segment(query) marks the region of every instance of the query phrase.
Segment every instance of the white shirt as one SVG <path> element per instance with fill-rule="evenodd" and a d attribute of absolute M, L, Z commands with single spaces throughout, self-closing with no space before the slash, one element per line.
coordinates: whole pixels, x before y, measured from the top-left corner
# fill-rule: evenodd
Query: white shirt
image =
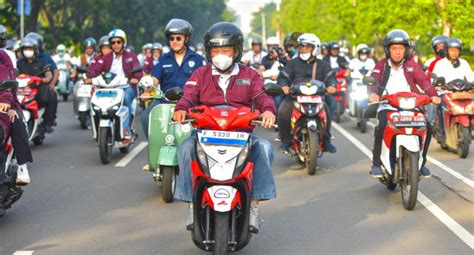
<path fill-rule="evenodd" d="M 262 50 L 259 54 L 255 54 L 252 50 L 244 54 L 241 60 L 243 62 L 249 62 L 250 65 L 258 63 L 259 64 L 261 64 L 262 59 L 268 54 Z"/>
<path fill-rule="evenodd" d="M 111 67 L 110 72 L 114 73 L 118 77 L 122 78 L 126 78 L 125 74 L 123 70 L 122 63 L 122 55 L 118 56 L 114 53 L 113 54 L 113 61 Z"/>
<path fill-rule="evenodd" d="M 58 67 L 58 69 L 67 69 L 69 64 L 71 63 L 71 56 L 70 58 L 69 54 L 66 54 L 62 57 L 61 57 L 57 54 L 52 57 L 52 58 L 54 62 L 55 62 Z"/>
<path fill-rule="evenodd" d="M 278 76 L 280 71 L 279 66 L 280 68 L 280 63 L 279 61 L 275 61 L 270 69 L 263 72 L 262 73 L 263 78 L 265 79 L 265 83 L 269 82 L 274 83 L 276 83 L 276 80 L 272 80 L 272 76 Z"/>
<path fill-rule="evenodd" d="M 368 71 L 366 75 L 368 75 L 373 68 L 375 67 L 375 63 L 373 59 L 369 58 L 367 58 L 364 62 L 362 61 L 358 58 L 353 58 L 349 63 L 349 67 L 352 71 L 351 72 L 351 77 L 354 79 L 361 79 L 365 76 L 358 71 L 365 68 Z"/>
<path fill-rule="evenodd" d="M 426 61 L 424 64 L 424 66 L 428 68 L 435 59 L 436 61 L 436 56 L 432 57 L 427 60 Z"/>
<path fill-rule="evenodd" d="M 227 89 L 229 85 L 231 76 L 238 75 L 238 74 L 240 70 L 238 64 L 234 64 L 234 66 L 231 72 L 227 74 L 223 74 L 218 71 L 213 65 L 212 68 L 212 75 L 219 75 L 218 85 L 222 90 L 224 94 L 224 97 L 226 97 Z"/>
<path fill-rule="evenodd" d="M 9 50 L 3 49 L 1 50 L 4 50 L 6 52 L 10 59 L 12 63 L 14 69 L 15 68 L 17 67 L 17 61 L 15 53 Z"/>
<path fill-rule="evenodd" d="M 336 57 L 330 56 L 330 64 L 332 69 L 336 69 L 339 68 L 339 65 L 337 61 L 338 57 Z"/>
<path fill-rule="evenodd" d="M 433 71 L 438 77 L 444 77 L 446 82 L 449 82 L 456 79 L 466 79 L 470 82 L 474 82 L 474 75 L 470 66 L 467 61 L 463 59 L 459 59 L 460 63 L 459 67 L 455 68 L 447 58 L 443 58 L 437 62 Z"/>
<path fill-rule="evenodd" d="M 391 61 L 388 61 L 390 67 L 391 67 L 389 79 L 388 79 L 383 95 L 387 94 L 394 94 L 400 92 L 411 92 L 411 89 L 406 78 L 404 73 L 403 64 L 396 70 L 392 67 Z M 378 108 L 378 111 L 389 109 L 391 110 L 395 108 L 387 104 L 380 104 Z"/>

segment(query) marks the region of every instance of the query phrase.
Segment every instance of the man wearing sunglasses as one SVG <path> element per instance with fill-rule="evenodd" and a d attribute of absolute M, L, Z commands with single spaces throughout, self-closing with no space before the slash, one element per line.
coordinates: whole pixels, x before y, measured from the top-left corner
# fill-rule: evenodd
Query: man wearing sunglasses
<path fill-rule="evenodd" d="M 160 84 L 160 89 L 164 92 L 173 87 L 179 87 L 183 89 L 184 85 L 193 72 L 198 68 L 206 64 L 205 59 L 200 55 L 190 49 L 189 45 L 191 41 L 193 30 L 192 26 L 188 21 L 180 19 L 171 19 L 165 27 L 165 33 L 168 45 L 171 49 L 171 51 L 165 54 L 158 59 L 158 63 L 154 67 L 150 76 L 145 76 L 140 82 L 144 84 L 152 84 L 156 85 Z M 161 100 L 156 100 L 146 109 L 142 112 L 141 117 L 142 127 L 146 136 L 148 136 L 149 115 L 154 106 L 167 102 L 163 98 Z"/>
<path fill-rule="evenodd" d="M 87 77 L 85 83 L 91 83 L 93 78 L 98 76 L 104 72 L 111 72 L 120 77 L 127 77 L 130 85 L 124 89 L 125 96 L 124 101 L 124 105 L 130 108 L 132 106 L 133 100 L 137 95 L 137 90 L 136 85 L 143 75 L 141 71 L 140 64 L 136 55 L 125 50 L 127 40 L 125 32 L 120 29 L 113 29 L 109 34 L 109 42 L 112 49 L 112 54 L 105 55 L 98 59 L 96 64 L 89 66 Z M 133 120 L 128 123 L 131 131 L 131 135 L 135 135 L 134 131 L 131 127 Z"/>

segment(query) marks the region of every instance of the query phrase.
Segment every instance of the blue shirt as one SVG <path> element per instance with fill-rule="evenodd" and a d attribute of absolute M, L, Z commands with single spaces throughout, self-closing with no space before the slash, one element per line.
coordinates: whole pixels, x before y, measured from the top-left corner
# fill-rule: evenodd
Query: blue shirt
<path fill-rule="evenodd" d="M 169 52 L 160 57 L 157 64 L 153 68 L 151 75 L 159 80 L 161 88 L 163 92 L 173 87 L 179 87 L 183 90 L 184 85 L 193 72 L 193 71 L 202 66 L 206 64 L 205 60 L 202 56 L 191 50 L 187 49 L 184 57 L 181 66 L 179 66 L 172 51 Z"/>
<path fill-rule="evenodd" d="M 57 69 L 57 66 L 55 62 L 50 55 L 43 52 L 38 54 L 38 59 L 42 59 L 46 61 L 50 66 L 50 70 L 53 71 Z"/>

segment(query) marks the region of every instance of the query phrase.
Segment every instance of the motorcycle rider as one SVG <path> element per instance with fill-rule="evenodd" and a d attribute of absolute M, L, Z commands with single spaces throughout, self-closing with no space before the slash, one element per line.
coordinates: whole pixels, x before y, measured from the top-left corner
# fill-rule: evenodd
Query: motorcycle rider
<path fill-rule="evenodd" d="M 369 56 L 370 48 L 365 44 L 359 44 L 356 48 L 358 56 L 350 61 L 349 64 L 349 69 L 353 70 L 352 71 L 351 74 L 351 78 L 356 79 L 361 79 L 366 75 L 359 72 L 362 70 L 370 71 L 375 67 L 375 63 L 373 59 L 369 58 Z"/>
<path fill-rule="evenodd" d="M 146 59 L 150 58 L 151 56 L 152 43 L 147 43 L 142 46 L 142 51 L 137 57 L 142 67 L 143 66 L 144 66 Z M 145 71 L 145 68 L 144 69 Z"/>
<path fill-rule="evenodd" d="M 317 57 L 317 58 L 322 60 L 323 59 L 327 56 L 329 56 L 329 52 L 328 45 L 327 43 L 322 43 L 321 46 L 321 50 Z"/>
<path fill-rule="evenodd" d="M 2 48 L 6 46 L 7 40 L 7 31 L 5 27 L 6 26 L 0 25 L 0 48 Z M 16 68 L 16 61 L 17 61 L 15 53 L 12 51 L 8 50 L 8 47 L 4 48 L 6 49 L 2 49 L 9 57 L 13 65 L 13 68 Z"/>
<path fill-rule="evenodd" d="M 243 55 L 241 61 L 246 65 L 253 67 L 256 69 L 261 65 L 262 61 L 262 60 L 267 54 L 266 52 L 262 51 L 262 46 L 263 44 L 261 39 L 253 39 L 251 43 L 252 49 L 252 50 Z"/>
<path fill-rule="evenodd" d="M 386 93 L 390 94 L 407 91 L 407 92 L 424 93 L 431 97 L 431 101 L 436 104 L 440 104 L 440 98 L 437 96 L 436 91 L 420 66 L 414 62 L 409 53 L 409 43 L 410 39 L 407 33 L 402 30 L 396 29 L 389 32 L 385 37 L 383 43 L 386 58 L 377 63 L 371 75 L 376 79 L 376 85 L 368 88 L 370 94 L 369 98 L 369 102 L 375 102 L 379 101 L 381 95 Z M 381 167 L 382 163 L 380 158 L 382 145 L 384 128 L 387 124 L 387 113 L 393 110 L 392 106 L 383 105 L 379 105 L 377 112 L 378 125 L 374 131 L 373 163 L 370 174 L 375 178 L 382 178 L 383 175 Z M 430 123 L 427 121 L 427 134 L 423 154 L 423 163 L 420 172 L 423 177 L 427 178 L 431 176 L 429 169 L 425 166 L 432 130 Z"/>
<path fill-rule="evenodd" d="M 348 62 L 345 57 L 339 55 L 340 51 L 340 44 L 334 41 L 328 44 L 328 46 L 329 54 L 322 59 L 329 63 L 332 69 L 345 69 L 348 64 Z M 346 71 L 345 77 L 349 77 L 349 73 L 347 72 Z"/>
<path fill-rule="evenodd" d="M 71 68 L 71 59 L 70 55 L 66 53 L 66 48 L 64 44 L 59 44 L 56 48 L 56 52 L 57 54 L 52 57 L 56 64 L 57 65 L 61 64 L 60 63 L 60 62 L 64 62 L 69 70 L 70 66 Z"/>
<path fill-rule="evenodd" d="M 154 66 L 151 76 L 145 76 L 141 82 L 143 84 L 152 84 L 156 85 L 160 84 L 160 89 L 164 92 L 173 87 L 178 87 L 183 88 L 185 83 L 194 71 L 201 66 L 206 64 L 205 59 L 189 48 L 189 45 L 192 38 L 193 29 L 191 24 L 188 21 L 180 19 L 171 19 L 165 27 L 165 33 L 168 45 L 172 50 L 160 57 L 158 64 Z M 141 123 L 146 137 L 148 137 L 148 133 L 149 115 L 154 106 L 159 104 L 166 103 L 166 100 L 156 100 L 146 109 L 141 114 Z"/>
<path fill-rule="evenodd" d="M 205 57 L 204 46 L 204 44 L 200 42 L 201 43 L 197 43 L 196 46 L 196 53 L 204 57 Z"/>
<path fill-rule="evenodd" d="M 154 42 L 151 48 L 151 57 L 150 57 L 145 60 L 143 68 L 145 73 L 150 74 L 151 74 L 152 71 L 154 67 L 158 62 L 158 61 L 162 54 L 162 46 L 160 43 L 156 42 L 155 44 Z"/>
<path fill-rule="evenodd" d="M 3 135 L 0 135 L 0 139 L 4 141 L 0 144 L 2 151 L 7 134 L 10 134 L 12 140 L 12 144 L 18 164 L 17 176 L 16 183 L 22 185 L 26 185 L 30 182 L 30 178 L 28 172 L 27 164 L 33 161 L 25 125 L 21 117 L 21 106 L 17 99 L 15 92 L 5 92 L 0 94 L 0 111 L 7 112 L 7 116 L 2 116 Z M 0 81 L 5 80 L 14 80 L 16 75 L 11 61 L 4 51 L 0 51 Z M 3 167 L 5 162 L 0 159 L 2 166 L 0 168 L 0 172 L 5 173 L 1 170 Z M 0 193 L 0 201 L 3 201 L 2 196 Z M 0 152 L 1 156 L 6 154 L 4 152 Z M 4 46 L 0 41 L 0 47 Z M 0 181 L 1 186 L 2 181 Z"/>
<path fill-rule="evenodd" d="M 109 42 L 109 37 L 108 35 L 104 35 L 99 39 L 99 43 L 98 46 L 99 50 L 98 54 L 99 56 L 103 56 L 111 53 L 112 51 L 112 49 Z M 97 57 L 96 60 L 98 60 Z"/>
<path fill-rule="evenodd" d="M 427 69 L 427 73 L 433 72 L 433 70 L 437 62 L 443 58 L 447 57 L 447 40 L 450 38 L 444 35 L 436 35 L 438 36 L 433 37 L 431 41 L 431 46 L 433 51 L 435 55 L 426 61 L 424 65 Z"/>
<path fill-rule="evenodd" d="M 97 64 L 89 67 L 87 74 L 86 84 L 90 84 L 92 82 L 92 78 L 99 76 L 104 72 L 111 72 L 117 75 L 117 77 L 127 77 L 129 84 L 124 90 L 124 105 L 131 109 L 133 101 L 137 94 L 137 90 L 136 86 L 143 74 L 142 72 L 133 72 L 133 70 L 140 67 L 140 64 L 135 54 L 129 52 L 125 50 L 127 43 L 127 38 L 125 32 L 120 29 L 114 29 L 108 34 L 109 38 L 109 43 L 112 48 L 112 54 L 105 55 L 97 61 Z M 133 114 L 129 111 L 130 123 L 129 121 L 130 135 L 132 136 L 136 136 L 135 131 L 131 128 L 133 121 L 131 114 Z"/>
<path fill-rule="evenodd" d="M 229 22 L 220 22 L 210 27 L 204 37 L 207 60 L 213 65 L 207 65 L 195 71 L 184 87 L 184 97 L 177 103 L 173 119 L 181 124 L 185 119 L 188 108 L 198 105 L 213 105 L 228 104 L 234 107 L 251 106 L 252 98 L 262 90 L 263 82 L 257 72 L 246 66 L 238 63 L 242 54 L 243 42 L 243 35 L 239 28 Z M 252 201 L 249 224 L 251 232 L 255 233 L 259 230 L 258 215 L 258 201 L 276 198 L 276 190 L 271 168 L 273 159 L 272 144 L 266 140 L 253 134 L 251 160 L 255 164 L 251 197 Z M 182 201 L 191 202 L 193 195 L 190 164 L 194 158 L 195 148 L 194 138 L 192 135 L 183 142 L 178 153 L 180 172 L 177 178 L 175 198 Z M 263 93 L 256 101 L 256 108 L 260 111 L 264 128 L 271 128 L 275 120 L 275 106 L 271 97 Z M 190 208 L 186 226 L 192 226 L 193 222 L 192 206 Z"/>
<path fill-rule="evenodd" d="M 283 68 L 278 77 L 277 84 L 283 88 L 285 94 L 289 94 L 291 83 L 301 80 L 310 80 L 311 78 L 313 65 L 317 64 L 316 79 L 322 81 L 325 79 L 327 73 L 331 72 L 331 67 L 326 61 L 317 59 L 316 57 L 320 47 L 320 39 L 314 34 L 304 33 L 298 39 L 299 56 L 293 59 Z M 286 97 L 281 104 L 278 110 L 278 122 L 279 132 L 281 139 L 281 144 L 279 149 L 286 152 L 291 146 L 292 139 L 291 130 L 291 115 L 293 107 L 293 102 L 290 97 Z M 324 150 L 332 153 L 336 153 L 336 147 L 330 143 L 331 117 L 329 114 L 327 117 L 327 131 L 324 137 Z M 325 82 L 328 94 L 334 94 L 336 91 L 336 80 L 334 76 L 330 76 Z M 329 112 L 327 105 L 326 107 L 327 112 Z"/>
<path fill-rule="evenodd" d="M 298 52 L 298 51 L 292 41 L 292 34 L 289 34 L 285 37 L 284 42 L 284 47 L 286 54 L 286 58 L 288 61 L 292 59 L 293 57 L 297 56 Z"/>

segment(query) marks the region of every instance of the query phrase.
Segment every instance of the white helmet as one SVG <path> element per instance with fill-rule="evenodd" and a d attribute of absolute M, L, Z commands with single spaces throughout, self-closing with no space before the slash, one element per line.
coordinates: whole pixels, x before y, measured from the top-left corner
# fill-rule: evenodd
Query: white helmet
<path fill-rule="evenodd" d="M 118 37 L 116 38 L 121 38 L 123 42 L 124 46 L 123 45 L 124 49 L 127 45 L 127 39 L 126 35 L 124 31 L 120 29 L 113 29 L 113 30 L 109 32 L 108 37 L 109 35 L 109 43 L 111 42 L 113 38 Z"/>
<path fill-rule="evenodd" d="M 15 51 L 15 52 L 20 49 L 21 43 L 20 45 L 21 40 L 17 40 L 19 41 L 16 41 L 13 47 L 13 51 Z"/>
<path fill-rule="evenodd" d="M 321 45 L 320 39 L 314 34 L 307 33 L 303 33 L 305 34 L 300 35 L 297 40 L 298 41 L 298 45 L 310 44 L 314 46 L 315 48 L 313 51 L 313 56 L 316 56 L 319 52 Z"/>
<path fill-rule="evenodd" d="M 272 36 L 268 38 L 266 42 L 267 45 L 279 45 L 280 43 L 277 37 L 276 36 Z"/>
<path fill-rule="evenodd" d="M 363 49 L 369 49 L 368 45 L 364 44 L 358 44 L 356 48 L 357 53 L 358 52 Z"/>

